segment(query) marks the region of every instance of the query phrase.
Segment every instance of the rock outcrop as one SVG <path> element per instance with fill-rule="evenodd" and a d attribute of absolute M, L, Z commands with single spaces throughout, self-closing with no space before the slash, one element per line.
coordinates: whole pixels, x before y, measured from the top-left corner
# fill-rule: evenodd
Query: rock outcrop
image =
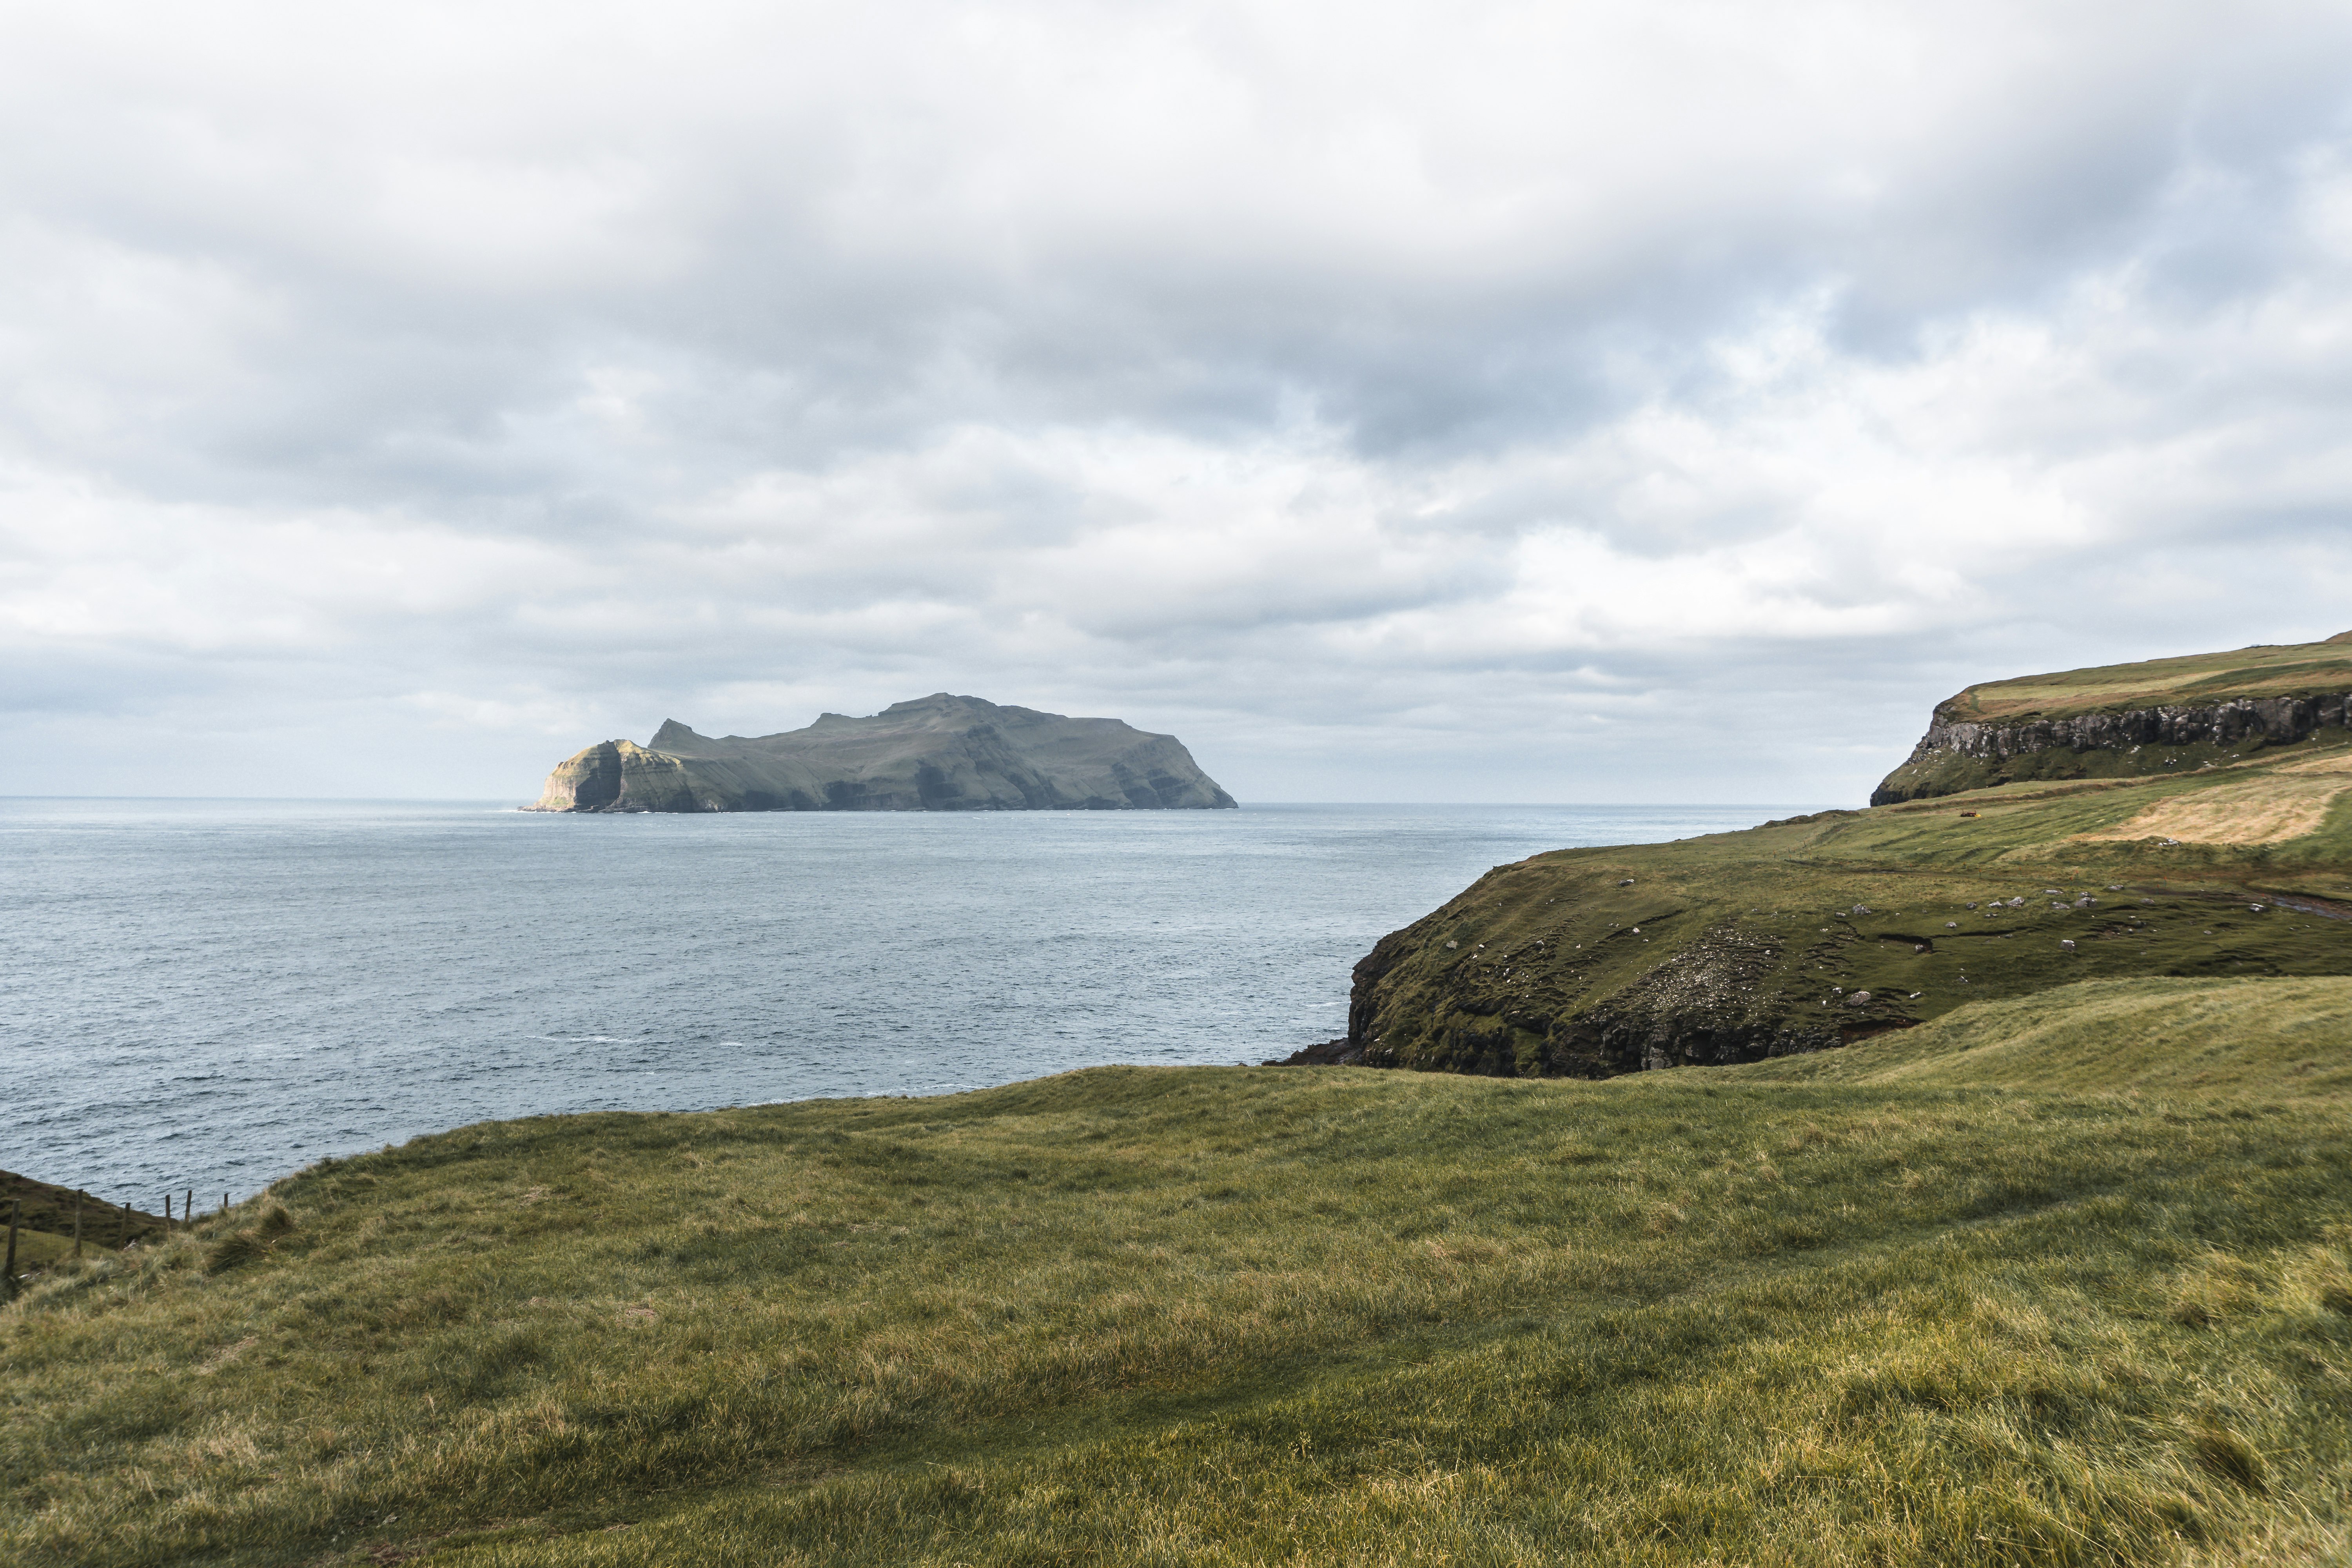
<path fill-rule="evenodd" d="M 791 810 L 982 810 L 1232 808 L 1237 803 L 1201 770 L 1176 737 L 1140 731 L 1119 720 L 1068 717 L 940 692 L 862 719 L 827 712 L 807 728 L 758 738 L 703 736 L 676 721 L 667 721 L 645 747 L 619 739 L 586 748 L 554 769 L 532 810 L 557 812 L 707 812 Z"/>

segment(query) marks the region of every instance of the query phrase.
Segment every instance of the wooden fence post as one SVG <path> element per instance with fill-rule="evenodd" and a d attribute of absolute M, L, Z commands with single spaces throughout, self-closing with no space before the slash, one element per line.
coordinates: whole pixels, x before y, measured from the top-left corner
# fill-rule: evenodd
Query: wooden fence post
<path fill-rule="evenodd" d="M 193 1187 L 186 1190 L 182 1210 L 184 1228 L 192 1227 L 194 1223 L 194 1199 Z"/>
<path fill-rule="evenodd" d="M 21 1196 L 11 1200 L 12 1204 L 5 1263 L 5 1294 L 7 1298 L 13 1300 L 17 1291 L 16 1272 L 17 1231 L 22 1205 Z"/>
<path fill-rule="evenodd" d="M 126 1200 L 122 1205 L 120 1225 L 120 1234 L 118 1250 L 128 1247 L 131 1238 L 131 1206 Z"/>

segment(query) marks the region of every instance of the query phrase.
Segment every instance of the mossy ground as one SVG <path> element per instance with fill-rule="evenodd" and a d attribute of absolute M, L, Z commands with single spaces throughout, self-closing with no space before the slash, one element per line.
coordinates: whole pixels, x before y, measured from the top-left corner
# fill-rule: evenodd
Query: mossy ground
<path fill-rule="evenodd" d="M 0 1559 L 32 1563 L 1934 1563 L 2319 1561 L 2345 1552 L 2352 1438 L 2352 1122 L 2340 1098 L 2352 981 L 2087 987 L 1971 1034 L 1969 1015 L 1827 1057 L 1584 1083 L 1331 1069 L 1106 1069 L 940 1100 L 813 1103 L 693 1115 L 565 1117 L 470 1128 L 301 1174 L 193 1233 L 54 1277 L 0 1316 Z M 2170 1020 L 2225 1019 L 2246 1047 L 2183 1068 Z"/>
<path fill-rule="evenodd" d="M 2315 766 L 2352 755 L 2341 747 L 2299 748 L 2188 777 L 2084 782 L 1993 790 L 1656 845 L 1557 851 L 1496 868 L 1440 910 L 1384 940 L 1359 972 L 1349 1034 L 1395 1064 L 1497 1074 L 1596 1074 L 1640 1068 L 1646 1042 L 1664 1039 L 1670 1060 L 1712 1060 L 1816 1047 L 1928 1020 L 1970 1002 L 2020 996 L 2086 979 L 2352 974 L 2352 790 L 2322 805 L 2314 831 L 2274 844 L 2197 843 L 2108 837 L 2159 805 L 2218 795 L 2250 807 L 2268 790 L 2305 801 Z"/>

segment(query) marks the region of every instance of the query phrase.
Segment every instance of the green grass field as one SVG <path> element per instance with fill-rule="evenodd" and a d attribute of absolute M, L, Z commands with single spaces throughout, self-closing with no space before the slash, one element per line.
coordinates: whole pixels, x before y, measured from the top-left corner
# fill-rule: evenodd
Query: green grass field
<path fill-rule="evenodd" d="M 53 1276 L 0 1315 L 0 1561 L 42 1563 L 816 1564 L 1278 1563 L 2287 1563 L 2343 1560 L 2352 1462 L 2352 980 L 2111 981 L 1994 1004 L 1828 1056 L 1582 1082 L 1349 1069 L 1101 1069 L 958 1097 L 489 1123 L 304 1173 L 197 1231 Z"/>

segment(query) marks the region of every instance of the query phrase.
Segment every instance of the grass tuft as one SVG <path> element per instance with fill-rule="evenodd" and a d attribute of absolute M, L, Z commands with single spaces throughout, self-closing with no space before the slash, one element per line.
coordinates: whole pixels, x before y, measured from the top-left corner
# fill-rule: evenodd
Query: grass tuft
<path fill-rule="evenodd" d="M 2266 1490 L 2265 1468 L 2260 1456 L 2246 1439 L 2223 1426 L 2210 1424 L 2199 1428 L 2190 1438 L 2191 1451 L 2198 1464 L 2209 1472 L 2251 1492 L 2261 1493 Z"/>

